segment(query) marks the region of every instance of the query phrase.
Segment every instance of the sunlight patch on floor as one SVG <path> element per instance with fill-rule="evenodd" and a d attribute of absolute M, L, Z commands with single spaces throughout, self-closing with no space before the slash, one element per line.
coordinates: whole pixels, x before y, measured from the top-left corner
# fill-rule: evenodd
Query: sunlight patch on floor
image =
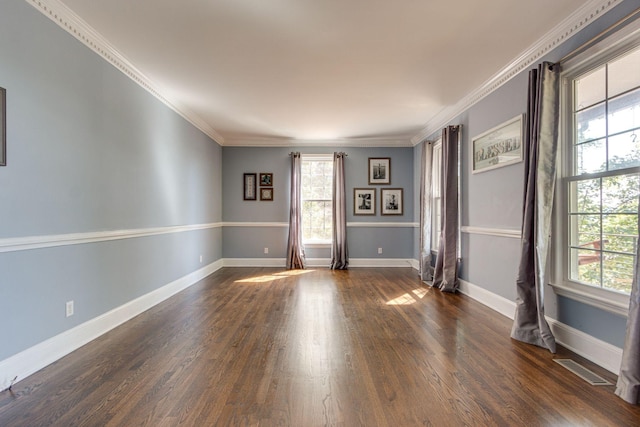
<path fill-rule="evenodd" d="M 315 270 L 288 270 L 280 272 L 266 275 L 258 276 L 246 279 L 236 280 L 235 283 L 263 283 L 283 279 L 290 276 L 295 276 L 310 273 Z"/>
<path fill-rule="evenodd" d="M 396 298 L 391 300 L 386 303 L 388 305 L 409 305 L 413 304 L 423 298 L 429 291 L 429 289 L 423 288 L 418 288 L 411 291 L 411 293 L 406 293 Z"/>

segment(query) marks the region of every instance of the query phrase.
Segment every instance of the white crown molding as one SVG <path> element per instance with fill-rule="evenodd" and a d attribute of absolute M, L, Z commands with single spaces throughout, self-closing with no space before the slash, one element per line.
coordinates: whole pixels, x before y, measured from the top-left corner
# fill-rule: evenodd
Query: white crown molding
<path fill-rule="evenodd" d="M 0 253 L 37 249 L 71 245 L 101 242 L 115 240 L 144 237 L 165 234 L 177 233 L 189 231 L 217 228 L 221 227 L 223 223 L 211 223 L 207 224 L 202 224 L 136 229 L 92 232 L 66 234 L 56 235 L 32 236 L 0 239 Z"/>
<path fill-rule="evenodd" d="M 174 99 L 170 99 L 162 94 L 162 88 L 158 87 L 128 60 L 107 40 L 59 0 L 25 0 L 44 15 L 111 64 L 178 114 L 184 118 L 220 145 L 224 145 L 224 138 L 218 133 L 205 121 L 178 101 Z"/>
<path fill-rule="evenodd" d="M 492 92 L 496 90 L 536 61 L 554 49 L 624 0 L 592 0 L 587 2 L 545 35 L 483 84 L 454 105 L 443 109 L 429 120 L 421 131 L 411 138 L 412 145 L 417 145 L 433 134 L 439 131 L 451 121 Z"/>
<path fill-rule="evenodd" d="M 302 139 L 271 137 L 256 137 L 248 136 L 246 137 L 227 137 L 223 146 L 255 147 L 305 147 L 324 146 L 329 144 L 333 147 L 348 147 L 365 148 L 388 147 L 411 147 L 414 145 L 409 136 L 392 138 L 386 137 L 362 137 L 316 140 L 318 139 Z"/>

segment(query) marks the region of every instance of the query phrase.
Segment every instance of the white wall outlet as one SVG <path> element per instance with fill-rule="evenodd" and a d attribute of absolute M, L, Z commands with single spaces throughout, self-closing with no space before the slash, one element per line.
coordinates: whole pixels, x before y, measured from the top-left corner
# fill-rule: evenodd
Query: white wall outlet
<path fill-rule="evenodd" d="M 203 261 L 203 255 L 200 255 L 199 260 L 201 264 Z"/>
<path fill-rule="evenodd" d="M 378 254 L 382 254 L 383 252 L 383 250 L 380 246 L 378 249 Z"/>
<path fill-rule="evenodd" d="M 266 247 L 264 249 L 264 254 L 268 254 L 269 253 L 269 249 L 270 248 Z"/>
<path fill-rule="evenodd" d="M 66 303 L 66 317 L 69 317 L 73 315 L 74 313 L 74 301 L 72 300 L 67 302 Z"/>

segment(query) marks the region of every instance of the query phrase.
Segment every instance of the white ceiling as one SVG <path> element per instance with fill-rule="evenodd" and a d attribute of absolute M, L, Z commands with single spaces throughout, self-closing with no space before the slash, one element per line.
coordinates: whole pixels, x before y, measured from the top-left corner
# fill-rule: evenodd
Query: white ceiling
<path fill-rule="evenodd" d="M 480 88 L 506 79 L 505 74 L 526 55 L 535 57 L 539 43 L 571 33 L 607 1 L 563 0 L 210 0 L 28 0 L 67 30 L 119 66 L 222 145 L 240 145 L 362 142 L 410 145 L 453 117 L 446 117 Z"/>

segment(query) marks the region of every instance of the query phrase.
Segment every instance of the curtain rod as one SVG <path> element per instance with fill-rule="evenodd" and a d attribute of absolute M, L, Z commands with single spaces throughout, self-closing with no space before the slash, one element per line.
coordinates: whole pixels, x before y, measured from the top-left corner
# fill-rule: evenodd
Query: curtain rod
<path fill-rule="evenodd" d="M 635 20 L 636 15 L 640 14 L 640 8 L 635 10 L 635 11 L 616 22 L 583 44 L 573 51 L 569 53 L 563 57 L 557 62 L 562 63 L 578 55 L 602 40 L 608 36 L 612 33 L 618 30 L 632 21 Z"/>

